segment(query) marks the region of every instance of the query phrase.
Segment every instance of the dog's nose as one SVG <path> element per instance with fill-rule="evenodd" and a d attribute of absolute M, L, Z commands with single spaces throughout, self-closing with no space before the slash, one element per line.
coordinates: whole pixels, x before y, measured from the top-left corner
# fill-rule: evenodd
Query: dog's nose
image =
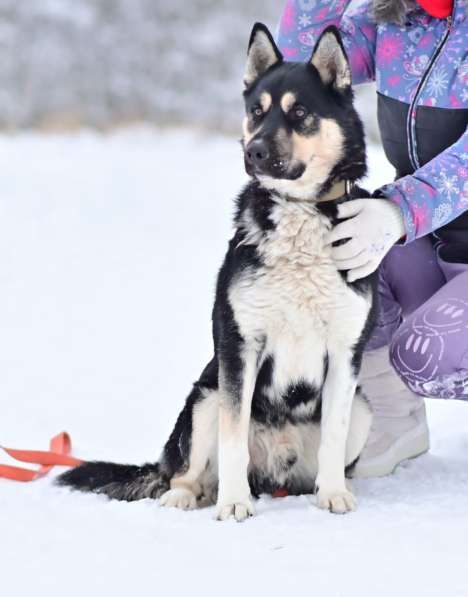
<path fill-rule="evenodd" d="M 269 156 L 269 152 L 265 141 L 259 139 L 253 141 L 247 146 L 246 151 L 246 155 L 248 162 L 253 165 L 260 166 L 265 163 Z"/>

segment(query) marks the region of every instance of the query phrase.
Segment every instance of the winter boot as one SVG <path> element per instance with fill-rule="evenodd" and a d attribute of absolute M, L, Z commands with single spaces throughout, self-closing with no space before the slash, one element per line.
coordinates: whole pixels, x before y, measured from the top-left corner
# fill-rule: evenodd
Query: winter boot
<path fill-rule="evenodd" d="M 428 451 L 430 446 L 424 399 L 411 391 L 400 379 L 390 363 L 388 345 L 365 353 L 360 376 L 360 383 L 373 411 L 374 418 L 369 437 L 353 473 L 354 478 L 377 477 L 391 474 L 402 461 L 416 457 Z"/>

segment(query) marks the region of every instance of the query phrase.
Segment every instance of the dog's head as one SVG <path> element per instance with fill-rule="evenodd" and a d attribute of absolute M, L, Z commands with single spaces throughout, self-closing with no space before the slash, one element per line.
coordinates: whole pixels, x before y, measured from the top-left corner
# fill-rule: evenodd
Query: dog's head
<path fill-rule="evenodd" d="M 309 61 L 305 63 L 285 62 L 270 33 L 264 25 L 256 23 L 251 34 L 244 80 L 245 86 L 244 95 L 246 114 L 243 124 L 243 146 L 246 171 L 264 186 L 288 197 L 299 199 L 309 199 L 314 197 L 334 181 L 342 179 L 356 180 L 365 174 L 365 150 L 362 124 L 353 106 L 353 96 L 351 88 L 351 72 L 338 30 L 332 26 L 324 30 L 317 42 Z"/>

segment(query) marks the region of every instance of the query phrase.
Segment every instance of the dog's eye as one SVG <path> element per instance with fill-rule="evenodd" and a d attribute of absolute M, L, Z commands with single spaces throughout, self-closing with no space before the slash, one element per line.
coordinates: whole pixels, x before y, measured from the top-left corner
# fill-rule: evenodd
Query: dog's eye
<path fill-rule="evenodd" d="M 292 117 L 297 120 L 301 120 L 306 117 L 307 113 L 307 111 L 305 107 L 301 105 L 296 105 L 292 108 L 291 113 Z"/>
<path fill-rule="evenodd" d="M 258 104 L 251 109 L 251 112 L 253 116 L 258 118 L 262 116 L 263 115 L 263 111 L 261 107 Z"/>

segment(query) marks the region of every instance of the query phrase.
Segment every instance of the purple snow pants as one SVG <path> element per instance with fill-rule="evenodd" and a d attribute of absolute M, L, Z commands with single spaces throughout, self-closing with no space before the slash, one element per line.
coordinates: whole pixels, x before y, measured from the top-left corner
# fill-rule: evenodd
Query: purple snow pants
<path fill-rule="evenodd" d="M 377 326 L 367 346 L 367 351 L 389 344 L 391 364 L 409 388 L 420 395 L 442 398 L 468 399 L 468 264 L 451 264 L 441 260 L 429 237 L 424 237 L 404 246 L 394 246 L 386 256 L 379 269 L 379 314 Z"/>

